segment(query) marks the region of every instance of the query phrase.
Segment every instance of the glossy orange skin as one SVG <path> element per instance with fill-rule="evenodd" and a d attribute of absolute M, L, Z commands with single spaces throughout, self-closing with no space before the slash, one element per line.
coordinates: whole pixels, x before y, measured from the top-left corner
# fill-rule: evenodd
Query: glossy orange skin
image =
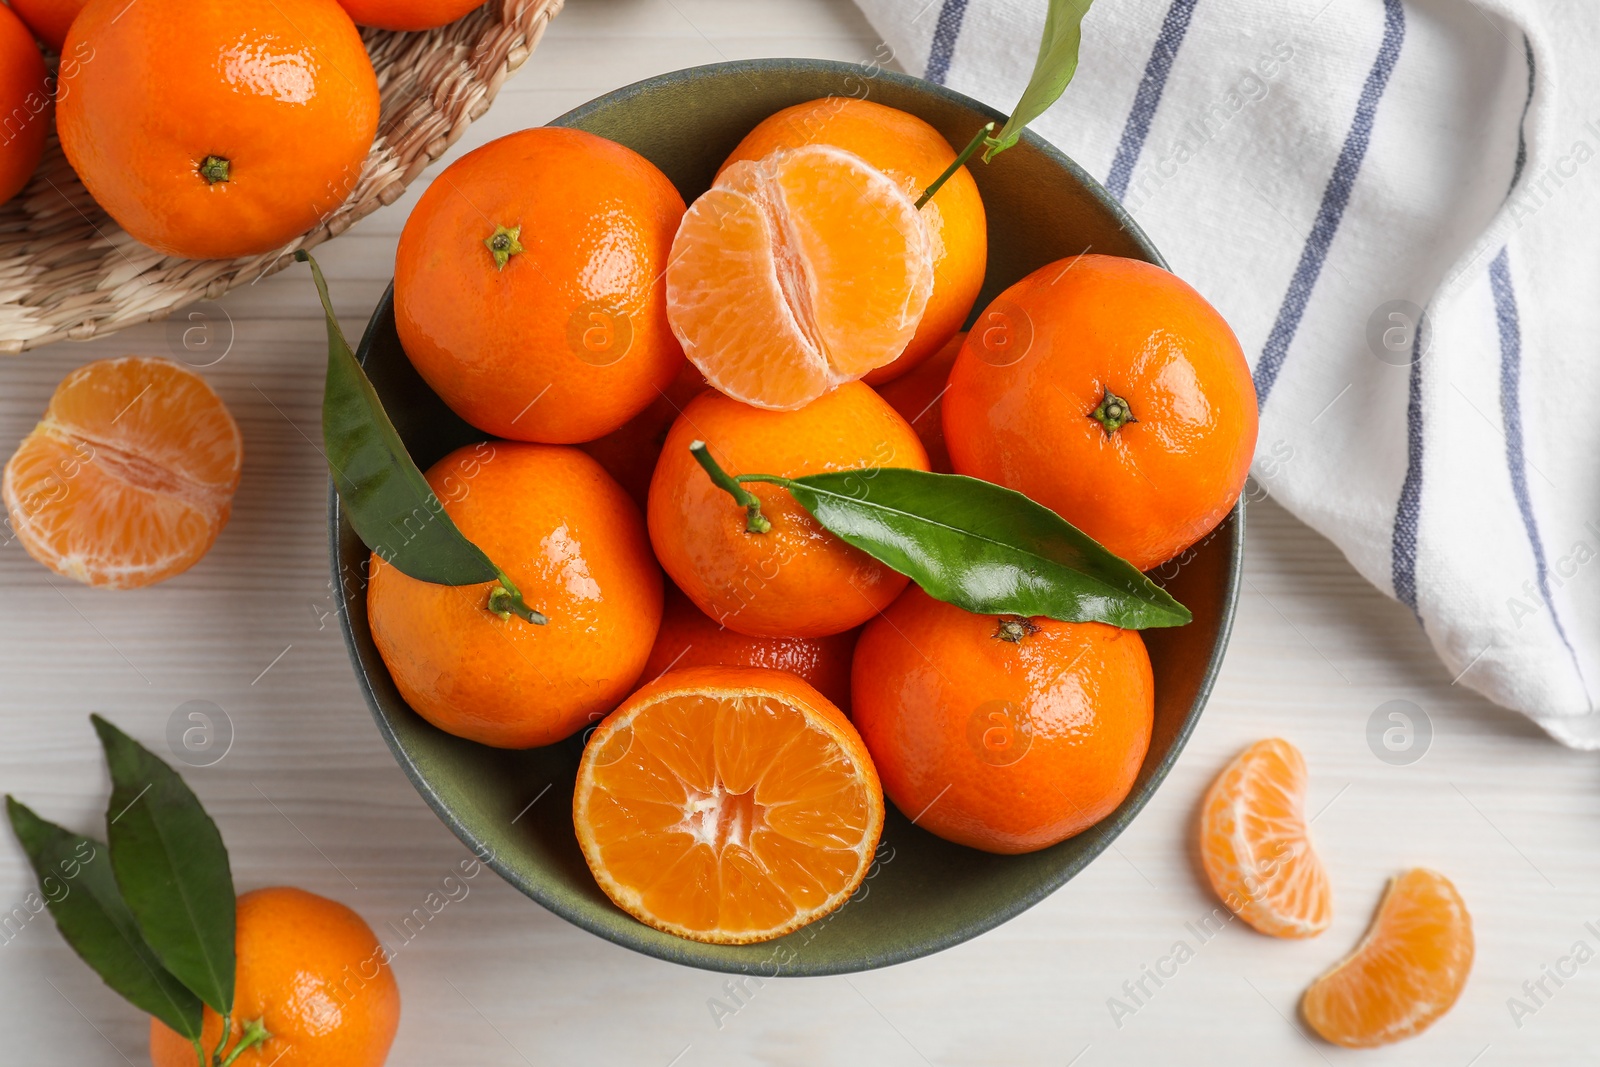
<path fill-rule="evenodd" d="M 943 397 L 948 387 L 950 372 L 967 335 L 964 331 L 952 336 L 938 352 L 905 374 L 875 388 L 912 426 L 928 453 L 931 470 L 942 473 L 952 473 L 950 457 L 945 441 L 942 414 Z"/>
<path fill-rule="evenodd" d="M 617 429 L 580 447 L 599 462 L 623 487 L 643 511 L 647 505 L 649 485 L 668 430 L 690 400 L 708 387 L 702 375 L 689 361 L 683 359 L 678 375 L 644 410 Z"/>
<path fill-rule="evenodd" d="M 712 455 L 730 475 L 761 473 L 782 476 L 888 466 L 927 469 L 927 456 L 911 427 L 869 386 L 851 381 L 796 411 L 759 410 L 709 390 L 691 402 L 669 432 L 650 487 L 648 518 L 651 541 L 664 570 L 701 611 L 727 627 L 757 637 L 820 637 L 855 628 L 893 601 L 909 580 L 825 531 L 784 489 L 765 483 L 747 483 L 773 528 L 761 534 L 746 532 L 746 510 L 713 484 L 688 449 L 696 438 L 707 441 Z"/>
<path fill-rule="evenodd" d="M 482 5 L 483 0 L 338 0 L 357 25 L 402 31 L 421 31 L 446 25 Z"/>
<path fill-rule="evenodd" d="M 28 29 L 12 11 L 0 5 L 0 117 L 4 117 L 4 129 L 0 131 L 0 204 L 8 201 L 27 184 L 42 156 L 50 119 L 50 94 L 45 63 Z"/>
<path fill-rule="evenodd" d="M 271 1036 L 232 1061 L 240 1067 L 383 1067 L 394 1039 L 400 1017 L 400 993 L 386 952 L 366 922 L 353 909 L 297 888 L 275 887 L 246 892 L 238 897 L 236 928 L 236 987 L 230 1052 L 245 1023 L 260 1019 Z M 196 1067 L 194 1045 L 153 1017 L 150 1026 L 150 1056 L 153 1067 Z M 221 1018 L 209 1007 L 204 1009 L 202 1042 L 209 1055 L 222 1033 Z"/>
<path fill-rule="evenodd" d="M 853 650 L 859 633 L 856 629 L 817 638 L 753 637 L 722 626 L 701 612 L 679 589 L 668 588 L 660 630 L 641 678 L 651 681 L 667 671 L 706 666 L 761 667 L 789 671 L 814 687 L 833 704 L 848 713 L 850 702 L 850 676 Z"/>
<path fill-rule="evenodd" d="M 759 160 L 775 150 L 824 143 L 849 151 L 890 176 L 916 200 L 956 157 L 955 149 L 931 126 L 913 115 L 871 101 L 849 97 L 827 97 L 782 109 L 752 129 L 723 163 L 721 170 L 742 159 Z M 965 166 L 920 210 L 936 246 L 934 288 L 914 336 L 898 359 L 865 375 L 868 383 L 886 382 L 903 374 L 934 354 L 964 323 L 982 286 L 987 260 L 986 215 L 976 184 Z"/>
<path fill-rule="evenodd" d="M 92 58 L 62 71 L 57 124 L 65 155 L 96 201 L 133 237 L 164 254 L 197 259 L 232 258 L 274 251 L 319 224 L 353 192 L 378 127 L 379 99 L 377 80 L 355 25 L 334 0 L 254 0 L 198 5 L 182 0 L 91 0 L 69 30 L 64 55 L 92 49 Z M 231 161 L 228 180 L 209 183 L 199 167 L 212 154 Z"/>
<path fill-rule="evenodd" d="M 1005 855 L 1039 850 L 1082 832 L 1111 813 L 1129 793 L 1148 748 L 1153 721 L 1153 677 L 1140 634 L 1097 623 L 1066 623 L 1044 618 L 1009 621 L 1027 631 L 1014 642 L 1001 638 L 1002 618 L 973 614 L 932 598 L 914 585 L 862 633 L 855 652 L 852 677 L 853 719 L 871 753 L 887 793 L 904 815 L 946 840 Z"/>
<path fill-rule="evenodd" d="M 651 648 L 661 619 L 662 584 L 637 507 L 593 459 L 574 448 L 496 441 L 463 447 L 436 463 L 426 476 L 451 518 L 516 584 L 528 605 L 548 616 L 544 626 L 496 614 L 486 607 L 492 584 L 452 587 L 421 582 L 373 556 L 367 605 L 374 641 L 403 697 L 423 717 L 451 734 L 501 748 L 526 748 L 554 743 L 607 713 L 633 688 Z"/>
<path fill-rule="evenodd" d="M 398 334 L 410 359 L 430 386 L 465 420 L 496 436 L 549 443 L 581 443 L 608 434 L 642 411 L 673 381 L 685 360 L 666 320 L 664 269 L 685 203 L 666 177 L 648 160 L 617 143 L 577 130 L 542 126 L 500 138 L 456 160 L 425 192 L 403 229 L 396 258 L 395 307 Z M 501 270 L 484 242 L 501 227 L 519 228 L 523 252 L 512 255 Z M 612 321 L 628 323 L 632 336 L 624 355 L 611 355 L 622 331 L 605 332 Z M 593 336 L 601 354 L 583 358 L 583 339 Z M 592 314 L 615 316 L 596 324 Z"/>
<path fill-rule="evenodd" d="M 1236 338 L 1222 317 L 1192 287 L 1158 267 L 1129 259 L 1088 254 L 1044 266 L 1009 288 L 981 314 L 957 358 L 943 405 L 945 435 L 955 472 L 1010 486 L 1053 510 L 1143 571 L 1162 563 L 1208 534 L 1233 508 L 1248 474 L 1258 431 L 1257 401 L 1248 365 Z M 1126 401 L 1135 420 L 1110 433 L 1092 416 L 1107 390 Z"/>

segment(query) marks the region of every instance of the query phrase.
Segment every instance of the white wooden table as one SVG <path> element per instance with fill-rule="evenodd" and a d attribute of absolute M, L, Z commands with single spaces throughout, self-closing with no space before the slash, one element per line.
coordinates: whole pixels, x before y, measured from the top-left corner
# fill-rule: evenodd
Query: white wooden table
<path fill-rule="evenodd" d="M 1354 1061 L 1357 1055 L 1309 1041 L 1292 1020 L 1302 987 L 1360 937 L 1387 876 L 1408 865 L 1431 865 L 1454 878 L 1476 917 L 1478 963 L 1461 1003 L 1422 1040 L 1361 1057 L 1373 1063 L 1479 1065 L 1593 1061 L 1599 961 L 1532 1001 L 1523 990 L 1582 941 L 1600 951 L 1600 810 L 1596 759 L 1560 749 L 1532 726 L 1451 684 L 1407 610 L 1370 589 L 1331 546 L 1268 501 L 1251 509 L 1246 581 L 1229 657 L 1210 705 L 1180 764 L 1143 815 L 1097 863 L 1043 904 L 991 934 L 923 961 L 858 976 L 768 983 L 719 1026 L 710 1007 L 728 978 L 647 959 L 569 926 L 487 873 L 403 947 L 396 964 L 405 1002 L 394 1067 L 494 1064 L 1022 1065 Z M 132 595 L 91 591 L 50 575 L 13 543 L 0 548 L 0 785 L 54 819 L 87 830 L 100 824 L 108 789 L 87 714 L 99 710 L 159 749 L 173 711 L 189 700 L 212 701 L 230 717 L 236 738 L 222 762 L 186 773 L 224 830 L 240 887 L 294 884 L 348 902 L 380 930 L 415 909 L 467 851 L 426 808 L 387 753 L 357 692 L 328 599 L 324 471 L 316 449 L 324 332 L 304 270 L 292 270 L 234 293 L 207 310 L 228 354 L 205 371 L 242 423 L 247 459 L 232 521 L 204 563 L 179 579 Z M 649 74 L 722 59 L 789 54 L 869 61 L 878 39 L 847 0 L 571 0 L 539 51 L 449 157 Z M 1335 926 L 1312 943 L 1274 942 L 1234 922 L 1204 943 L 1192 932 L 1216 907 L 1190 855 L 1197 801 L 1211 775 L 1244 744 L 1270 734 L 1295 740 L 1310 760 L 1316 840 L 1335 880 Z M 31 1067 L 144 1064 L 146 1023 L 97 981 L 43 918 L 0 932 L 0 1062 Z M 59 378 L 83 361 L 129 353 L 183 355 L 160 323 L 93 343 L 60 345 L 0 363 L 0 442 L 6 452 L 34 424 Z M 320 253 L 348 331 L 355 335 L 387 284 L 399 229 L 424 182 Z M 1382 762 L 1368 745 L 1368 719 L 1391 699 L 1423 708 L 1434 733 L 1425 757 L 1407 766 Z M 7 832 L 0 839 L 0 909 L 20 904 L 32 886 L 20 852 Z M 1195 955 L 1136 1002 L 1125 990 L 1181 940 Z M 1534 1010 L 1514 1020 L 1508 997 Z"/>

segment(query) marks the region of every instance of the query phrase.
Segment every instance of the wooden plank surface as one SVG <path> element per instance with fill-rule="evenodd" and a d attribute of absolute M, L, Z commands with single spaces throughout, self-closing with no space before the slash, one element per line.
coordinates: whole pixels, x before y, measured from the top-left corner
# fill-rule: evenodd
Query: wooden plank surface
<path fill-rule="evenodd" d="M 853 977 L 771 982 L 732 997 L 725 978 L 646 959 L 568 926 L 487 873 L 406 941 L 395 963 L 405 1002 L 394 1067 L 485 1064 L 1019 1065 L 1354 1061 L 1354 1055 L 1309 1041 L 1293 1022 L 1299 991 L 1359 938 L 1388 875 L 1408 865 L 1431 865 L 1454 878 L 1476 916 L 1479 960 L 1462 1003 L 1424 1039 L 1361 1058 L 1383 1064 L 1577 1063 L 1592 1058 L 1597 962 L 1557 984 L 1543 976 L 1581 943 L 1600 951 L 1600 858 L 1595 758 L 1560 749 L 1530 725 L 1451 684 L 1408 612 L 1368 587 L 1327 543 L 1268 501 L 1251 510 L 1247 577 L 1231 651 L 1214 698 L 1182 761 L 1144 814 L 1102 859 L 1050 899 L 1001 929 L 930 959 Z M 11 358 L 0 364 L 0 440 L 8 448 L 30 428 L 65 372 L 91 359 L 130 353 L 172 355 L 202 364 L 244 427 L 246 466 L 232 521 L 207 560 L 184 577 L 134 595 L 94 592 L 51 576 L 12 542 L 0 549 L 0 787 L 75 828 L 95 827 L 108 794 L 87 714 L 98 710 L 157 746 L 180 704 L 205 700 L 225 711 L 235 735 L 225 759 L 187 774 L 223 827 L 240 887 L 295 884 L 351 904 L 388 937 L 467 853 L 410 788 L 378 737 L 352 679 L 326 587 L 325 475 L 316 447 L 324 337 L 309 282 L 294 269 L 197 310 L 203 317 Z M 879 41 L 846 0 L 572 0 L 535 56 L 449 158 L 508 131 L 541 123 L 602 92 L 661 71 L 724 59 L 787 54 L 870 61 Z M 1189 853 L 1197 800 L 1212 774 L 1244 744 L 1268 734 L 1294 739 L 1310 761 L 1316 839 L 1334 877 L 1335 926 L 1311 943 L 1275 943 L 1231 922 L 1203 941 L 1194 931 L 1216 908 Z M 44 917 L 0 931 L 0 1061 L 36 1067 L 145 1063 L 145 1024 L 79 964 Z M 397 233 L 422 183 L 319 253 L 348 331 L 355 335 L 389 279 Z M 1426 755 L 1407 766 L 1383 762 L 1369 744 L 1369 722 L 1382 704 L 1410 700 L 1433 727 Z M 23 904 L 31 884 L 10 834 L 0 846 L 0 908 Z M 1158 985 L 1145 975 L 1181 942 L 1193 953 Z M 210 329 L 211 349 L 185 350 L 183 330 Z"/>

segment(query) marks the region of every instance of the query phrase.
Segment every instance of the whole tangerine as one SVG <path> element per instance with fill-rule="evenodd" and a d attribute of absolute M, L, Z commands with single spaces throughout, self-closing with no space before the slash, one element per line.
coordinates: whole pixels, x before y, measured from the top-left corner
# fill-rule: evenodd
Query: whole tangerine
<path fill-rule="evenodd" d="M 307 1067 L 383 1067 L 400 1022 L 400 995 L 387 952 L 363 918 L 345 905 L 297 888 L 275 887 L 244 893 L 237 899 L 235 996 L 227 1049 L 231 1050 L 249 1023 L 259 1021 L 270 1036 L 242 1052 L 233 1063 L 242 1067 Z M 150 1024 L 150 1056 L 153 1067 L 195 1067 L 198 1058 L 192 1043 L 153 1017 Z M 217 1047 L 223 1022 L 210 1007 L 204 1008 L 202 1044 L 207 1052 Z"/>
<path fill-rule="evenodd" d="M 137 240 L 165 254 L 196 259 L 231 258 L 273 252 L 320 225 L 354 190 L 377 129 L 380 97 L 376 77 L 357 28 L 334 0 L 239 0 L 224 4 L 196 4 L 182 0 L 90 0 L 69 30 L 65 52 L 77 55 L 80 44 L 91 49 L 93 59 L 62 68 L 57 123 L 64 154 L 97 203 Z"/>
<path fill-rule="evenodd" d="M 1252 376 L 1238 341 L 1222 316 L 1193 288 L 1160 267 L 1126 258 L 1084 255 L 1046 265 L 1007 289 L 981 314 L 958 355 L 943 403 L 945 436 L 955 472 L 1003 484 L 1043 504 L 1143 571 L 1170 559 L 1214 529 L 1235 505 L 1248 475 L 1259 425 Z"/>
<path fill-rule="evenodd" d="M 1138 633 L 1103 624 L 975 614 L 934 599 L 915 586 L 861 632 L 852 669 L 852 714 L 892 801 L 916 824 L 948 840 L 985 851 L 1010 854 L 1039 850 L 1082 832 L 1114 811 L 1131 789 L 1148 748 L 1153 722 L 1153 678 L 1148 654 Z"/>
<path fill-rule="evenodd" d="M 794 411 L 773 411 L 749 406 L 710 390 L 693 399 L 669 431 L 649 489 L 648 521 L 651 540 L 663 568 L 699 609 L 723 626 L 758 637 L 820 637 L 857 627 L 894 600 L 909 579 L 827 532 L 785 489 L 764 482 L 745 485 L 758 499 L 771 528 L 760 534 L 747 530 L 747 510 L 711 481 L 689 450 L 692 442 L 704 439 L 713 458 L 731 475 L 762 473 L 783 477 L 881 467 L 927 468 L 927 456 L 912 427 L 867 385 L 851 381 Z"/>
<path fill-rule="evenodd" d="M 737 145 L 718 172 L 741 160 L 759 160 L 777 150 L 816 144 L 830 145 L 850 152 L 887 174 L 915 200 L 956 159 L 956 151 L 932 125 L 909 113 L 867 100 L 835 95 L 788 107 L 763 120 Z M 933 242 L 934 285 L 914 335 L 896 360 L 865 375 L 869 385 L 898 377 L 933 355 L 964 323 L 982 287 L 987 261 L 986 213 L 975 182 L 965 166 L 956 172 L 920 210 Z"/>
<path fill-rule="evenodd" d="M 490 434 L 518 440 L 571 444 L 594 440 L 620 427 L 658 397 L 678 375 L 684 357 L 666 319 L 664 269 L 685 203 L 662 172 L 632 149 L 581 130 L 544 127 L 506 135 L 460 158 L 429 186 L 404 226 L 396 258 L 394 306 L 398 333 L 405 351 L 423 378 L 462 418 Z"/>
<path fill-rule="evenodd" d="M 754 637 L 720 625 L 698 609 L 679 589 L 668 588 L 660 629 L 641 678 L 651 681 L 666 672 L 702 666 L 761 667 L 788 671 L 811 685 L 836 706 L 848 712 L 850 704 L 850 674 L 857 629 L 815 638 Z"/>
<path fill-rule="evenodd" d="M 610 711 L 632 689 L 649 655 L 661 618 L 662 584 L 637 506 L 591 457 L 574 448 L 497 441 L 466 446 L 438 461 L 426 475 L 449 517 L 517 586 L 525 602 L 547 618 L 541 626 L 490 607 L 494 583 L 456 588 L 413 579 L 382 559 L 390 549 L 379 545 L 372 558 L 367 607 L 374 642 L 407 704 L 440 729 L 480 743 L 509 749 L 553 744 Z"/>
<path fill-rule="evenodd" d="M 4 140 L 0 142 L 0 204 L 8 201 L 26 185 L 42 158 L 49 125 L 50 93 L 47 70 L 43 58 L 28 29 L 10 9 L 0 5 L 0 115 L 5 118 Z"/>

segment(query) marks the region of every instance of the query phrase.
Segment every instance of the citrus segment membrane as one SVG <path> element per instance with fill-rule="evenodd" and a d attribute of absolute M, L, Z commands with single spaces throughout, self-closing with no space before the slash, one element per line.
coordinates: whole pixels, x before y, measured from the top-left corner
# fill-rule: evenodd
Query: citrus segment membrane
<path fill-rule="evenodd" d="M 1201 855 L 1212 886 L 1228 908 L 1262 933 L 1285 938 L 1309 938 L 1325 930 L 1333 918 L 1328 876 L 1311 843 L 1303 808 L 1307 779 L 1305 762 L 1297 747 L 1279 738 L 1256 742 L 1224 769 L 1208 791 L 1202 809 Z"/>
<path fill-rule="evenodd" d="M 711 385 L 733 398 L 760 407 L 789 411 L 898 357 L 915 333 L 933 288 L 934 240 L 913 201 L 896 182 L 852 153 L 831 146 L 811 145 L 732 164 L 688 210 L 677 232 L 666 274 L 668 319 L 685 352 Z"/>
<path fill-rule="evenodd" d="M 600 886 L 619 907 L 651 926 L 686 938 L 717 943 L 750 943 L 785 934 L 839 907 L 863 880 L 878 842 L 884 811 L 880 785 L 860 738 L 842 714 L 806 683 L 783 671 L 712 667 L 671 672 L 642 689 L 602 724 L 588 744 L 579 771 L 573 814 L 580 844 Z"/>
<path fill-rule="evenodd" d="M 91 585 L 124 588 L 147 585 L 184 571 L 205 554 L 228 517 L 242 464 L 242 440 L 237 426 L 223 403 L 198 375 L 168 360 L 140 356 L 91 363 L 70 374 L 57 389 L 43 418 L 4 468 L 3 496 L 17 537 L 32 556 L 60 574 Z"/>
<path fill-rule="evenodd" d="M 1464 987 L 1473 962 L 1475 946 L 1470 915 L 1454 885 L 1441 874 L 1420 868 L 1409 870 L 1391 880 L 1368 933 L 1349 955 L 1317 979 L 1307 990 L 1300 1006 L 1307 1022 L 1326 1040 L 1348 1047 L 1374 1047 L 1414 1036 L 1433 1024 L 1454 1005 Z"/>

